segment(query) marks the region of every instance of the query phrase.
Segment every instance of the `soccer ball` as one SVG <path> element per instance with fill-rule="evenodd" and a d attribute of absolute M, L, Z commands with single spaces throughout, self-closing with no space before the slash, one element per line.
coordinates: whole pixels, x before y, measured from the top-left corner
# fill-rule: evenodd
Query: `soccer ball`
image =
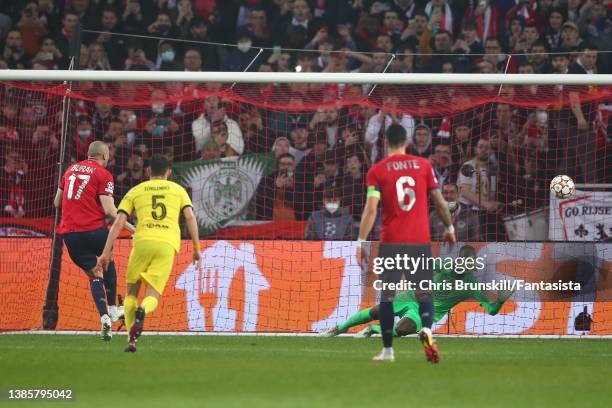
<path fill-rule="evenodd" d="M 550 187 L 550 192 L 560 199 L 564 199 L 570 197 L 574 194 L 575 190 L 575 185 L 573 180 L 569 176 L 565 175 L 558 175 L 551 180 Z"/>

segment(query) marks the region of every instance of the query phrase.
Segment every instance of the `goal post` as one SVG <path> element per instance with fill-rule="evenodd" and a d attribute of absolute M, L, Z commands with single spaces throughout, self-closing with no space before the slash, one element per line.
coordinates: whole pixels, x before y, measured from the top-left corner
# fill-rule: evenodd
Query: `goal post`
<path fill-rule="evenodd" d="M 0 70 L 0 81 L 82 81 L 115 82 L 188 82 L 203 83 L 208 82 L 231 83 L 324 83 L 408 85 L 476 85 L 480 84 L 503 85 L 612 85 L 612 74 L 584 75 L 560 74 L 463 74 L 417 73 L 408 74 L 394 73 L 321 73 L 265 72 L 232 72 L 210 71 L 194 72 L 172 71 L 100 71 L 82 70 L 78 71 L 62 70 Z"/>
<path fill-rule="evenodd" d="M 486 335 L 539 335 L 612 334 L 611 272 L 612 197 L 605 183 L 611 183 L 612 75 L 450 74 L 380 74 L 81 71 L 4 70 L 0 72 L 0 161 L 8 170 L 1 180 L 0 253 L 0 331 L 40 328 L 53 228 L 52 201 L 57 184 L 61 145 L 65 143 L 68 162 L 83 160 L 89 143 L 99 139 L 109 144 L 117 202 L 128 189 L 146 178 L 145 170 L 151 153 L 163 153 L 173 161 L 173 179 L 190 190 L 202 238 L 205 271 L 201 274 L 191 267 L 185 248 L 179 255 L 158 312 L 148 320 L 152 330 L 212 332 L 312 332 L 340 322 L 359 309 L 374 304 L 376 297 L 367 265 L 357 264 L 354 239 L 365 200 L 365 173 L 385 155 L 384 130 L 394 122 L 407 129 L 411 153 L 431 161 L 447 200 L 454 202 L 455 226 L 462 242 L 469 242 L 489 260 L 479 280 L 487 281 L 501 275 L 525 280 L 581 278 L 588 289 L 550 302 L 542 293 L 533 299 L 515 297 L 493 317 L 471 302 L 461 304 L 436 327 L 439 333 Z M 83 274 L 64 255 L 59 286 L 59 330 L 96 330 L 98 323 Z M 563 201 L 549 195 L 549 181 L 557 174 L 570 175 L 579 186 L 575 197 Z M 125 292 L 124 279 L 130 240 L 119 240 L 115 252 L 121 294 Z M 434 218 L 431 225 L 435 254 L 442 254 L 440 221 Z M 595 322 L 589 331 L 574 324 L 585 306 Z M 380 237 L 380 220 L 370 238 L 375 242 Z M 340 209 L 329 212 L 327 202 L 338 202 Z M 23 303 L 24 287 L 33 301 Z M 68 129 L 62 133 L 62 117 Z"/>

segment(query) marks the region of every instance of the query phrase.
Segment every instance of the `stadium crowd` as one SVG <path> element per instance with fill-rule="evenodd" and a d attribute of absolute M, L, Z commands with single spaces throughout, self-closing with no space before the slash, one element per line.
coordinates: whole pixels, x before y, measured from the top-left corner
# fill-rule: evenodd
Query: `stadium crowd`
<path fill-rule="evenodd" d="M 448 87 L 437 92 L 375 92 L 377 104 L 366 103 L 373 86 L 264 85 L 236 86 L 236 99 L 210 95 L 228 87 L 217 84 L 106 84 L 81 83 L 73 103 L 68 149 L 72 161 L 83 160 L 90 141 L 105 140 L 112 149 L 111 170 L 115 176 L 117 198 L 146 177 L 144 170 L 151 151 L 162 151 L 175 161 L 191 161 L 272 152 L 275 160 L 274 174 L 263 177 L 255 195 L 252 217 L 259 220 L 307 220 L 306 239 L 352 239 L 365 201 L 365 173 L 384 153 L 384 131 L 391 123 L 399 123 L 408 131 L 411 153 L 430 159 L 452 211 L 460 240 L 507 240 L 501 217 L 547 206 L 548 179 L 562 171 L 573 175 L 578 182 L 608 181 L 612 174 L 604 166 L 610 155 L 609 100 L 581 103 L 569 87 L 556 86 L 551 93 L 566 96 L 565 106 L 511 103 L 518 98 L 538 100 L 543 91 L 537 87 L 476 87 L 476 93 L 498 94 L 511 101 L 481 103 Z M 483 73 L 594 74 L 610 72 L 609 52 L 612 47 L 612 1 L 577 0 L 423 1 L 403 0 L 249 0 L 220 2 L 215 0 L 40 0 L 1 2 L 0 11 L 0 69 L 68 69 L 70 44 L 78 24 L 82 26 L 82 44 L 73 68 L 88 70 L 111 70 L 308 72 Z M 43 97 L 34 85 L 27 90 L 2 83 L 0 118 L 0 217 L 40 216 L 49 214 L 54 181 L 45 189 L 31 186 L 49 174 L 49 163 L 57 162 L 61 146 L 59 135 L 61 106 L 57 98 Z M 437 103 L 452 105 L 467 97 L 460 112 L 434 112 L 429 108 Z M 343 100 L 342 107 L 315 108 L 320 101 Z M 433 239 L 441 238 L 441 222 L 432 217 Z M 267 108 L 262 102 L 274 101 L 277 107 Z"/>

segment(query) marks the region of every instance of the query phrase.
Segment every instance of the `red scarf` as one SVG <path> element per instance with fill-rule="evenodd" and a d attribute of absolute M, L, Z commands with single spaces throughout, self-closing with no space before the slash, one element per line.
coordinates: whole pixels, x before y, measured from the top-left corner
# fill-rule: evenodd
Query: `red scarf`
<path fill-rule="evenodd" d="M 483 14 L 475 18 L 475 22 L 479 38 L 483 44 L 487 38 L 496 38 L 499 33 L 499 13 L 497 8 L 493 6 L 488 6 Z"/>
<path fill-rule="evenodd" d="M 72 40 L 73 36 L 73 31 L 66 31 L 64 27 L 62 30 L 62 34 L 69 40 Z"/>

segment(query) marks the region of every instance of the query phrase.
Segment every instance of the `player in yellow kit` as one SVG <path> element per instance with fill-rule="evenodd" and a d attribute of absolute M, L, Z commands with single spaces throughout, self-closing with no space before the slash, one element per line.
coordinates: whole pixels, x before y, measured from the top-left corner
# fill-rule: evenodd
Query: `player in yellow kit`
<path fill-rule="evenodd" d="M 129 340 L 125 352 L 135 352 L 137 340 L 143 330 L 144 318 L 157 308 L 158 302 L 172 270 L 175 256 L 180 249 L 180 234 L 179 219 L 181 212 L 185 217 L 187 228 L 193 243 L 193 261 L 201 270 L 201 258 L 197 223 L 193 212 L 191 200 L 183 187 L 168 180 L 171 170 L 169 161 L 163 155 L 152 155 L 149 172 L 150 180 L 141 183 L 129 190 L 119 205 L 117 217 L 109 233 L 103 253 L 98 259 L 98 267 L 104 269 L 108 265 L 113 244 L 131 213 L 135 210 L 138 223 L 133 239 L 133 247 L 129 257 L 127 269 L 127 295 L 124 301 L 126 326 L 129 333 Z M 138 307 L 138 297 L 141 286 L 144 286 L 144 298 Z"/>

